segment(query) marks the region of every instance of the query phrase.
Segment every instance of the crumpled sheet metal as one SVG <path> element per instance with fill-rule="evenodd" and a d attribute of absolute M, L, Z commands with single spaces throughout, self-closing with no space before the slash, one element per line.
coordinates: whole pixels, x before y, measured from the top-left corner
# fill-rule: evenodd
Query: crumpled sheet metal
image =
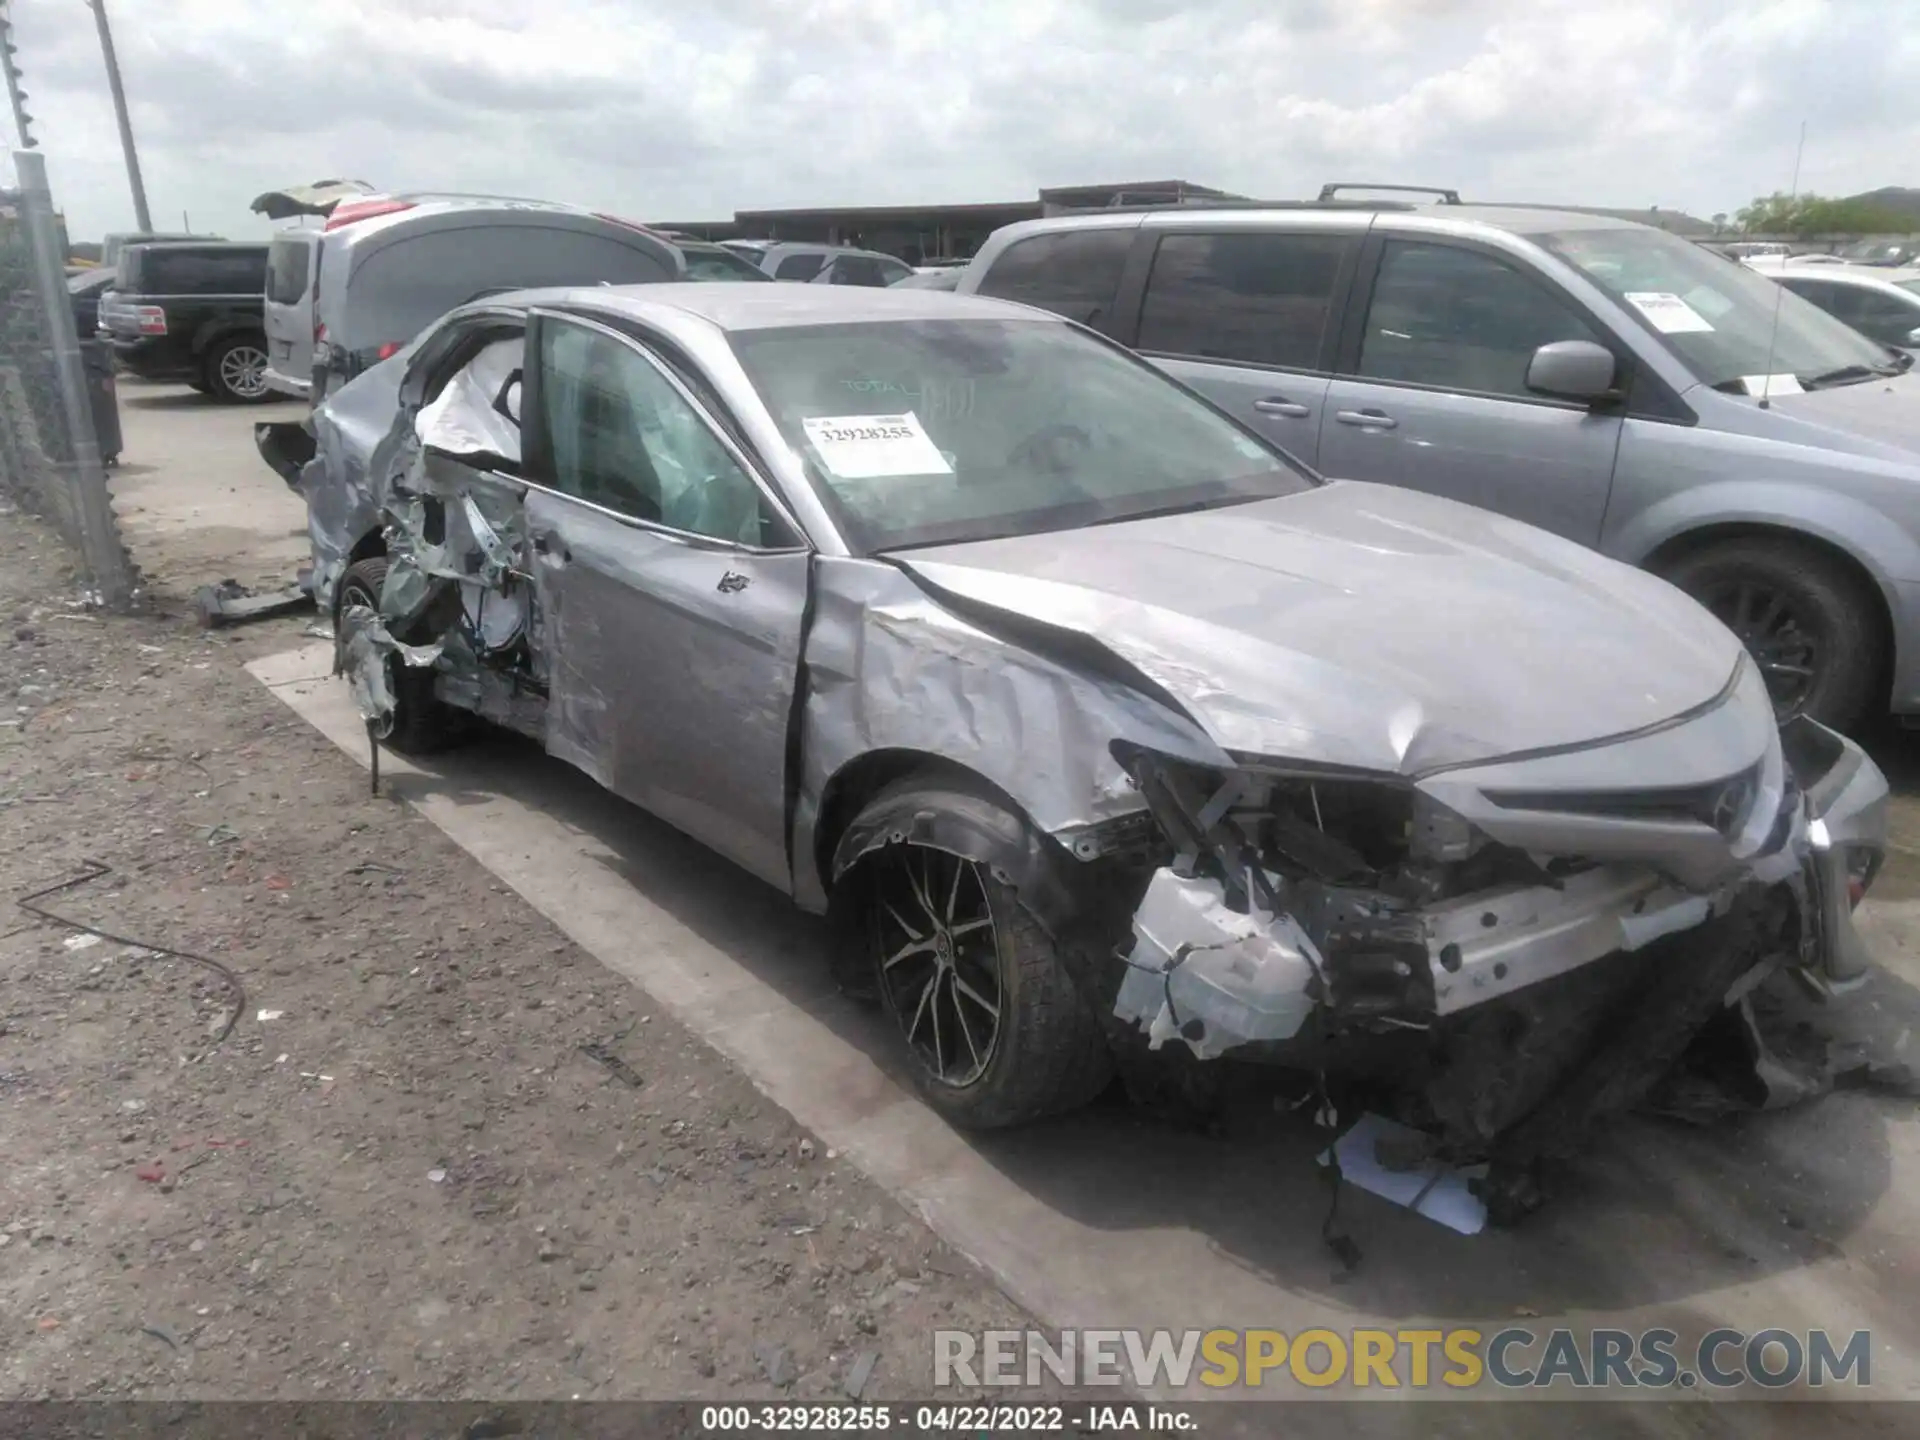
<path fill-rule="evenodd" d="M 441 656 L 439 643 L 421 646 L 403 644 L 392 637 L 379 616 L 365 605 L 348 605 L 342 613 L 337 637 L 335 674 L 346 674 L 360 715 L 382 739 L 391 731 L 397 700 L 393 690 L 391 662 L 395 661 L 414 668 L 432 667 Z"/>
<path fill-rule="evenodd" d="M 323 617 L 333 611 L 338 584 L 359 538 L 382 523 L 379 479 L 391 464 L 407 427 L 396 424 L 398 375 L 394 366 L 376 366 L 329 397 L 311 416 L 317 453 L 302 471 L 301 492 L 308 505 L 308 531 L 313 563 L 314 596 Z"/>
<path fill-rule="evenodd" d="M 977 628 L 931 600 L 911 578 L 885 562 L 821 555 L 814 564 L 814 616 L 806 641 L 807 694 L 802 719 L 802 773 L 795 821 L 796 891 L 803 906 L 822 908 L 826 882 L 811 862 L 820 804 L 834 776 L 850 761 L 876 750 L 922 751 L 970 768 L 1012 797 L 1039 829 L 1057 836 L 1141 811 L 1145 803 L 1111 753 L 1116 739 L 1216 767 L 1230 762 L 1194 724 L 1121 684 L 1080 674 Z"/>

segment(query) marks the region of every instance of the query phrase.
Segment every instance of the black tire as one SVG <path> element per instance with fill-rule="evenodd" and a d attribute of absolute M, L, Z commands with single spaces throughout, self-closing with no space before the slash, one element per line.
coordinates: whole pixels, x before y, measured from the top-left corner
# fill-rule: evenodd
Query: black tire
<path fill-rule="evenodd" d="M 263 379 L 267 353 L 267 343 L 263 335 L 240 333 L 222 337 L 209 348 L 203 360 L 202 373 L 206 391 L 219 403 L 236 405 L 262 403 L 276 398 Z"/>
<path fill-rule="evenodd" d="M 1782 720 L 1799 713 L 1836 729 L 1848 729 L 1866 715 L 1883 671 L 1886 639 L 1877 606 L 1860 578 L 1839 561 L 1806 544 L 1785 538 L 1750 537 L 1713 544 L 1691 553 L 1663 569 L 1664 577 L 1705 605 L 1739 634 L 1761 665 Z M 1752 597 L 1764 594 L 1784 619 L 1761 626 Z M 1785 674 L 1779 667 L 1790 662 L 1811 671 L 1811 675 Z"/>
<path fill-rule="evenodd" d="M 432 670 L 393 663 L 390 670 L 396 703 L 392 727 L 384 743 L 402 754 L 424 754 L 445 748 L 461 734 L 460 715 L 435 697 Z M 339 616 L 352 604 L 360 604 L 376 611 L 389 566 L 386 557 L 373 557 L 354 563 L 343 575 L 338 588 L 335 621 L 337 631 Z"/>
<path fill-rule="evenodd" d="M 1052 939 L 1013 887 L 994 877 L 986 866 L 904 839 L 869 854 L 858 869 L 866 911 L 864 931 L 883 1005 L 896 1022 L 917 1089 L 934 1109 L 955 1126 L 977 1130 L 1005 1128 L 1076 1109 L 1094 1099 L 1112 1078 L 1112 1058 L 1099 1022 L 1072 981 Z M 886 908 L 900 900 L 892 878 L 903 867 L 930 867 L 943 893 L 978 895 L 992 923 L 969 959 L 961 953 L 972 937 L 959 935 L 951 942 L 949 972 L 979 978 L 982 963 L 991 963 L 999 1005 L 989 1052 L 968 1057 L 954 1036 L 945 1037 L 959 1070 L 978 1063 L 976 1075 L 940 1074 L 923 1047 L 929 1031 L 923 1025 L 916 1045 L 905 1003 L 918 994 L 913 955 L 889 972 L 881 963 L 899 948 L 890 929 L 901 921 Z M 979 803 L 924 780 L 907 780 L 881 791 L 853 824 L 898 807 L 903 795 L 912 795 L 912 810 L 938 812 L 944 803 Z M 957 1008 L 963 1003 L 951 980 L 943 992 Z M 972 1003 L 963 1011 L 979 1020 L 985 1010 Z M 952 919 L 954 903 L 934 897 Z M 942 992 L 936 988 L 932 1011 L 937 1017 Z M 975 1033 L 959 1022 L 971 1048 Z"/>

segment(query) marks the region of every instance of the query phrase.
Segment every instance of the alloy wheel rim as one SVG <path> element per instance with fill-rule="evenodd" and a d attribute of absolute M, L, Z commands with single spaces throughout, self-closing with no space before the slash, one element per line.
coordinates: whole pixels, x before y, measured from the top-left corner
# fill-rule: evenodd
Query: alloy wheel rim
<path fill-rule="evenodd" d="M 954 1089 L 966 1088 L 981 1079 L 997 1052 L 1004 998 L 1000 978 L 998 926 L 978 864 L 927 846 L 892 845 L 876 880 L 872 927 L 881 987 L 910 1047 L 935 1082 Z"/>
<path fill-rule="evenodd" d="M 1825 649 L 1822 637 L 1791 599 L 1776 587 L 1756 578 L 1731 580 L 1705 596 L 1706 607 L 1740 639 L 1760 670 L 1777 713 L 1785 716 L 1798 713 L 1814 691 Z"/>
<path fill-rule="evenodd" d="M 264 351 L 248 346 L 236 346 L 222 355 L 219 369 L 222 382 L 231 392 L 246 398 L 252 398 L 264 392 L 266 357 Z"/>

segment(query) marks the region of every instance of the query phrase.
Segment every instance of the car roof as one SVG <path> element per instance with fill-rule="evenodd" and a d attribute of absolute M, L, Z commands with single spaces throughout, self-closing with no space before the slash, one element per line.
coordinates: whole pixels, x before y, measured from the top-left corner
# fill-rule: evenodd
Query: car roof
<path fill-rule="evenodd" d="M 650 284 L 529 291 L 493 298 L 527 305 L 564 303 L 573 308 L 598 310 L 645 321 L 666 312 L 692 317 L 727 332 L 837 324 L 935 319 L 1026 319 L 1055 324 L 1068 323 L 1052 313 L 992 299 L 933 290 L 846 286 L 776 285 L 723 282 Z"/>
<path fill-rule="evenodd" d="M 1804 278 L 1880 287 L 1920 281 L 1920 267 L 1876 267 L 1841 264 L 1817 264 L 1813 265 L 1789 265 L 1769 269 L 1761 273 L 1792 278 Z"/>
<path fill-rule="evenodd" d="M 252 242 L 208 239 L 203 241 L 176 240 L 172 241 L 151 241 L 125 245 L 124 250 L 139 250 L 145 252 L 172 252 L 194 250 L 268 250 L 270 241 Z"/>
<path fill-rule="evenodd" d="M 1297 204 L 1211 206 L 1161 206 L 1144 209 L 1078 212 L 1008 225 L 1001 233 L 1021 236 L 1059 231 L 1109 227 L 1184 228 L 1206 224 L 1238 229 L 1255 228 L 1266 222 L 1299 223 L 1303 217 L 1313 217 L 1313 225 L 1335 227 L 1344 218 L 1357 230 L 1380 218 L 1416 217 L 1424 222 L 1444 222 L 1465 231 L 1496 230 L 1519 235 L 1545 234 L 1579 230 L 1644 230 L 1657 228 L 1615 216 L 1547 208 L 1445 203 L 1418 205 L 1389 203 L 1376 206 L 1347 202 L 1304 202 Z"/>

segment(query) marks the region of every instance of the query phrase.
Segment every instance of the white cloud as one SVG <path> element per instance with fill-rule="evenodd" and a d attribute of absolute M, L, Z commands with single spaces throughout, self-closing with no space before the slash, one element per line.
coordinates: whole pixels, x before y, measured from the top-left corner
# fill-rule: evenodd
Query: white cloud
<path fill-rule="evenodd" d="M 344 174 L 382 185 L 493 190 L 570 199 L 648 219 L 722 218 L 741 207 L 1023 199 L 1043 184 L 1179 177 L 1271 197 L 1307 195 L 1331 178 L 1447 184 L 1480 198 L 1725 211 L 1788 183 L 1800 122 L 1810 125 L 1802 187 L 1836 194 L 1920 179 L 1897 168 L 1920 149 L 1910 78 L 1920 72 L 1920 35 L 1907 0 L 1612 0 L 778 0 L 714 0 L 682 5 L 606 0 L 109 0 L 155 220 L 242 235 L 264 228 L 244 207 L 262 189 Z M 23 0 L 13 6 L 23 68 L 57 195 L 77 237 L 128 226 L 132 215 L 93 24 L 81 0 Z"/>

